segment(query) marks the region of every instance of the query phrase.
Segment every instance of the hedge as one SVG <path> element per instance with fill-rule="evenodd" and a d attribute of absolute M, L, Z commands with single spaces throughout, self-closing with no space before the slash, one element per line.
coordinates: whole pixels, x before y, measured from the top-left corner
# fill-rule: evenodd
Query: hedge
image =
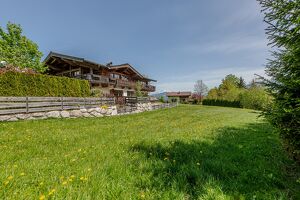
<path fill-rule="evenodd" d="M 202 103 L 204 105 L 216 106 L 231 107 L 240 108 L 242 107 L 240 101 L 229 101 L 225 100 L 211 99 L 204 99 Z"/>
<path fill-rule="evenodd" d="M 28 74 L 16 72 L 7 72 L 0 75 L 0 96 L 50 96 L 80 97 L 90 96 L 91 92 L 90 91 L 90 87 L 88 81 L 64 77 L 53 76 L 40 74 Z"/>

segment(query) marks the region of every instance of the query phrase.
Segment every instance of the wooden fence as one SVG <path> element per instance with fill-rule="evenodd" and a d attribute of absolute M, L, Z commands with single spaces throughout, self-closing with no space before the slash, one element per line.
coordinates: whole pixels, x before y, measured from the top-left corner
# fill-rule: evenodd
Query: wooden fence
<path fill-rule="evenodd" d="M 175 107 L 179 104 L 175 103 L 165 103 L 161 104 L 156 104 L 152 105 L 152 109 L 154 110 L 158 109 L 169 108 Z"/>
<path fill-rule="evenodd" d="M 0 115 L 13 114 L 29 113 L 51 111 L 66 110 L 79 109 L 84 107 L 86 108 L 99 106 L 104 105 L 114 105 L 118 103 L 115 98 L 111 97 L 91 98 L 67 97 L 0 97 Z M 146 103 L 150 102 L 150 99 L 146 97 L 126 97 L 124 100 L 125 104 L 124 106 L 131 111 L 135 110 L 137 107 L 137 103 Z M 178 104 L 174 103 L 168 103 L 164 104 L 156 104 L 152 105 L 152 109 L 158 109 L 175 107 Z"/>
<path fill-rule="evenodd" d="M 91 107 L 103 105 L 115 105 L 115 98 L 89 98 L 67 97 L 0 97 L 0 115 L 10 114 L 27 113 L 40 112 L 49 111 L 64 110 L 77 109 L 83 107 Z"/>

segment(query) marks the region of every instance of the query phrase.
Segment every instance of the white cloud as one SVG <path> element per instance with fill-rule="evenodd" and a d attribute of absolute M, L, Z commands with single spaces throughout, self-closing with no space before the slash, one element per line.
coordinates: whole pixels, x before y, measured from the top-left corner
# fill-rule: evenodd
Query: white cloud
<path fill-rule="evenodd" d="M 225 68 L 214 70 L 204 70 L 192 73 L 178 76 L 169 77 L 165 82 L 160 82 L 156 84 L 157 88 L 156 91 L 158 92 L 173 91 L 193 91 L 194 83 L 199 79 L 203 80 L 205 84 L 209 86 L 211 88 L 220 84 L 222 79 L 227 75 L 229 74 L 233 74 L 239 77 L 242 76 L 245 80 L 246 82 L 250 82 L 256 76 L 253 74 L 257 74 L 265 76 L 264 69 L 263 67 L 259 68 L 242 68 L 238 70 L 240 71 L 236 71 L 236 69 L 230 68 Z"/>
<path fill-rule="evenodd" d="M 232 36 L 228 38 L 221 38 L 221 40 L 216 40 L 211 42 L 207 42 L 194 44 L 189 44 L 182 48 L 184 52 L 189 53 L 195 54 L 214 53 L 219 53 L 226 54 L 244 51 L 267 51 L 268 49 L 268 45 L 267 47 L 268 42 L 266 38 L 261 38 L 254 36 Z"/>

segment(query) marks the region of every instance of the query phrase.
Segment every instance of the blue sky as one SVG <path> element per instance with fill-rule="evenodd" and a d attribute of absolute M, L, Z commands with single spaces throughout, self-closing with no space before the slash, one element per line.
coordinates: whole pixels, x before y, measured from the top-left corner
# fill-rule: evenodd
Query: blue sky
<path fill-rule="evenodd" d="M 268 42 L 264 33 L 265 24 L 258 3 L 254 0 L 191 0 L 187 1 L 177 0 L 84 0 L 1 0 L 0 17 L 0 26 L 4 27 L 8 21 L 21 24 L 25 35 L 37 43 L 44 55 L 51 51 L 82 57 L 105 64 L 111 61 L 115 64 L 130 63 L 145 75 L 157 80 L 157 92 L 166 91 L 193 90 L 194 81 L 201 79 L 210 87 L 218 85 L 224 76 L 231 73 L 242 76 L 248 81 L 254 77 L 254 73 L 264 74 L 264 65 L 269 54 Z"/>

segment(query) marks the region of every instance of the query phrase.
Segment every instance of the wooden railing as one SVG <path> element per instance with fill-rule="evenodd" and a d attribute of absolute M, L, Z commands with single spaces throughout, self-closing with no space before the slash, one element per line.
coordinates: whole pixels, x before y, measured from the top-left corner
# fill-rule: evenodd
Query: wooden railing
<path fill-rule="evenodd" d="M 76 78 L 80 78 L 83 79 L 91 81 L 89 82 L 98 83 L 109 83 L 109 78 L 106 76 L 99 75 L 93 74 L 84 74 L 76 76 Z"/>
<path fill-rule="evenodd" d="M 97 98 L 90 98 L 68 97 L 0 97 L 0 115 L 15 114 L 30 113 L 51 111 L 74 110 L 84 108 L 88 108 L 97 107 L 103 105 L 107 105 L 107 106 L 119 104 L 128 106 L 133 108 L 130 110 L 134 110 L 138 103 L 147 103 L 151 100 L 147 97 L 121 97 L 111 98 L 107 97 Z M 178 103 L 168 103 L 166 104 L 156 104 L 152 105 L 152 109 L 158 109 L 175 107 Z"/>
<path fill-rule="evenodd" d="M 0 97 L 0 115 L 10 114 L 27 113 L 39 112 L 50 111 L 63 110 L 78 109 L 84 107 L 94 107 L 104 105 L 111 105 L 115 104 L 115 98 L 89 98 L 67 97 Z"/>
<path fill-rule="evenodd" d="M 132 81 L 130 81 L 118 79 L 116 81 L 116 85 L 120 87 L 128 87 L 135 88 L 136 87 L 136 83 Z"/>
<path fill-rule="evenodd" d="M 156 88 L 155 86 L 149 85 L 143 85 L 142 89 L 150 92 L 154 92 Z"/>
<path fill-rule="evenodd" d="M 156 104 L 152 105 L 152 109 L 154 110 L 158 109 L 169 108 L 175 107 L 179 104 L 175 103 L 165 103 L 161 104 Z"/>

